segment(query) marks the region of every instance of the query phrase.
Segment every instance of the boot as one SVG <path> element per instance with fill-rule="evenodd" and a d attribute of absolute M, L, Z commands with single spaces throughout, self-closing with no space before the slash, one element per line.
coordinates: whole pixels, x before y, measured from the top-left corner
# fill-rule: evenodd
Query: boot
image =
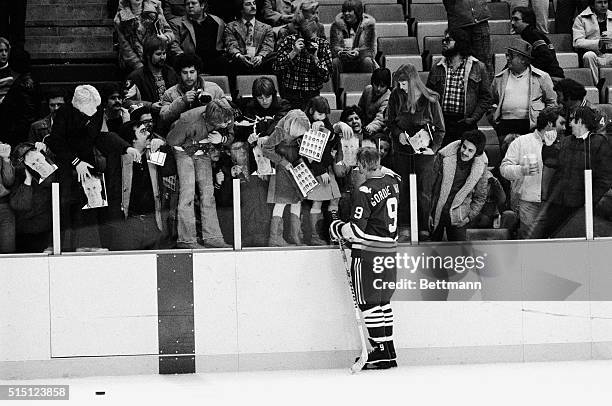
<path fill-rule="evenodd" d="M 268 245 L 274 247 L 283 247 L 290 245 L 284 240 L 283 235 L 283 218 L 278 216 L 273 216 L 271 220 L 270 227 L 270 237 L 269 235 Z"/>
<path fill-rule="evenodd" d="M 303 238 L 301 227 L 301 222 L 300 217 L 292 213 L 290 215 L 290 224 L 289 239 L 288 237 L 289 243 L 294 244 L 298 246 L 306 245 L 302 242 Z"/>
<path fill-rule="evenodd" d="M 311 239 L 310 246 L 321 246 L 328 245 L 327 242 L 320 238 L 320 234 L 319 233 L 323 226 L 323 213 L 310 213 L 311 235 Z"/>

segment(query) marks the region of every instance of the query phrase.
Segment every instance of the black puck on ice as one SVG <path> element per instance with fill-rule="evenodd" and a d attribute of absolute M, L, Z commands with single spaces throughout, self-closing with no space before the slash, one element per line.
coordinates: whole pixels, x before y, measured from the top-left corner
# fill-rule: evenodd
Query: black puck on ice
<path fill-rule="evenodd" d="M 96 391 L 95 394 L 98 395 L 105 395 L 105 392 L 103 391 Z"/>

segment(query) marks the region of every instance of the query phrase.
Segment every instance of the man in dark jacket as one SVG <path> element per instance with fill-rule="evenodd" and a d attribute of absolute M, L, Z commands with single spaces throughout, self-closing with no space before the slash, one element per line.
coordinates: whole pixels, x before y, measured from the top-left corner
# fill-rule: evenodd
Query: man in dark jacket
<path fill-rule="evenodd" d="M 166 45 L 164 41 L 156 37 L 147 40 L 144 45 L 144 54 L 145 66 L 134 71 L 129 75 L 125 84 L 126 93 L 124 104 L 126 108 L 133 104 L 142 104 L 152 111 L 154 118 L 158 116 L 161 109 L 161 98 L 166 90 L 177 84 L 178 78 L 173 68 L 166 64 Z"/>
<path fill-rule="evenodd" d="M 98 209 L 82 210 L 85 200 L 80 184 L 95 173 L 105 172 L 106 161 L 101 154 L 130 154 L 134 160 L 140 161 L 140 154 L 114 133 L 102 133 L 103 110 L 98 108 L 101 102 L 101 97 L 95 88 L 89 84 L 76 87 L 71 104 L 67 104 L 57 111 L 51 134 L 44 140 L 48 147 L 55 154 L 60 186 L 62 247 L 69 251 L 79 248 L 97 248 L 101 246 L 98 227 Z M 96 148 L 100 153 L 94 152 Z"/>
<path fill-rule="evenodd" d="M 492 99 L 490 88 L 490 81 L 484 63 L 471 56 L 468 33 L 461 29 L 455 29 L 447 32 L 443 40 L 442 49 L 443 57 L 439 63 L 432 67 L 427 80 L 427 87 L 441 95 L 441 103 L 446 129 L 446 133 L 441 146 L 444 146 L 459 139 L 465 131 L 477 129 L 477 123 L 481 118 L 491 107 Z"/>
<path fill-rule="evenodd" d="M 536 28 L 536 17 L 532 8 L 528 7 L 517 7 L 512 10 L 511 24 L 515 31 L 520 34 L 521 38 L 531 44 L 532 48 L 532 65 L 548 73 L 553 81 L 564 78 L 563 70 L 559 65 L 554 47 L 549 38 L 542 32 Z"/>
<path fill-rule="evenodd" d="M 545 139 L 545 145 L 542 149 L 542 158 L 546 166 L 557 169 L 549 186 L 549 198 L 543 214 L 537 219 L 534 228 L 532 238 L 547 238 L 555 235 L 569 219 L 585 205 L 584 171 L 588 169 L 592 170 L 592 199 L 594 207 L 612 185 L 612 148 L 607 138 L 600 134 L 595 133 L 598 127 L 598 115 L 594 110 L 588 107 L 579 107 L 576 111 L 571 124 L 572 135 L 564 137 L 560 140 Z M 572 230 L 566 230 L 564 235 L 569 236 L 580 237 L 585 235 L 584 227 L 577 227 Z"/>
<path fill-rule="evenodd" d="M 490 31 L 488 21 L 491 15 L 486 2 L 478 0 L 443 0 L 444 5 L 447 12 L 448 24 L 448 29 L 462 28 L 468 32 L 471 40 L 472 54 L 486 65 L 489 75 L 492 76 L 494 72 L 491 53 L 490 38 Z"/>

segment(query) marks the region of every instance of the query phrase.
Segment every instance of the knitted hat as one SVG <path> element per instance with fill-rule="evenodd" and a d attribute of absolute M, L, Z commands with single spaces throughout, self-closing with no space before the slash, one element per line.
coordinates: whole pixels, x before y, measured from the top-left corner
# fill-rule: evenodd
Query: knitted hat
<path fill-rule="evenodd" d="M 507 49 L 520 54 L 529 58 L 532 59 L 532 48 L 531 44 L 519 38 L 514 38 L 511 42 Z"/>
<path fill-rule="evenodd" d="M 72 101 L 72 105 L 77 109 L 83 113 L 88 116 L 93 116 L 95 113 L 97 108 L 101 103 L 101 98 L 99 93 L 96 88 L 90 85 L 81 85 L 76 87 Z"/>

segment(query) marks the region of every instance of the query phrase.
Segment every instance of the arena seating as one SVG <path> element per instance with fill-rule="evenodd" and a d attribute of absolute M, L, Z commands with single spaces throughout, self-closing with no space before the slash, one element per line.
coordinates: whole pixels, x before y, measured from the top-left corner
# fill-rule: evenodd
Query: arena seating
<path fill-rule="evenodd" d="M 231 98 L 231 92 L 228 77 L 226 76 L 206 76 L 206 80 L 216 83 L 224 92 L 225 96 Z"/>
<path fill-rule="evenodd" d="M 342 106 L 349 106 L 357 104 L 365 86 L 370 85 L 371 74 L 367 73 L 340 73 L 339 87 L 341 91 L 341 96 Z"/>
<path fill-rule="evenodd" d="M 423 65 L 416 38 L 412 37 L 406 37 L 390 38 L 378 37 L 377 43 L 378 55 L 378 61 L 380 65 L 390 69 L 393 73 L 401 64 L 410 63 L 416 66 L 419 71 L 423 71 Z"/>
<path fill-rule="evenodd" d="M 238 75 L 236 78 L 236 86 L 237 90 L 238 98 L 252 98 L 252 85 L 255 80 L 260 77 L 264 76 L 269 78 L 273 81 L 276 88 L 278 89 L 278 81 L 276 75 Z"/>

